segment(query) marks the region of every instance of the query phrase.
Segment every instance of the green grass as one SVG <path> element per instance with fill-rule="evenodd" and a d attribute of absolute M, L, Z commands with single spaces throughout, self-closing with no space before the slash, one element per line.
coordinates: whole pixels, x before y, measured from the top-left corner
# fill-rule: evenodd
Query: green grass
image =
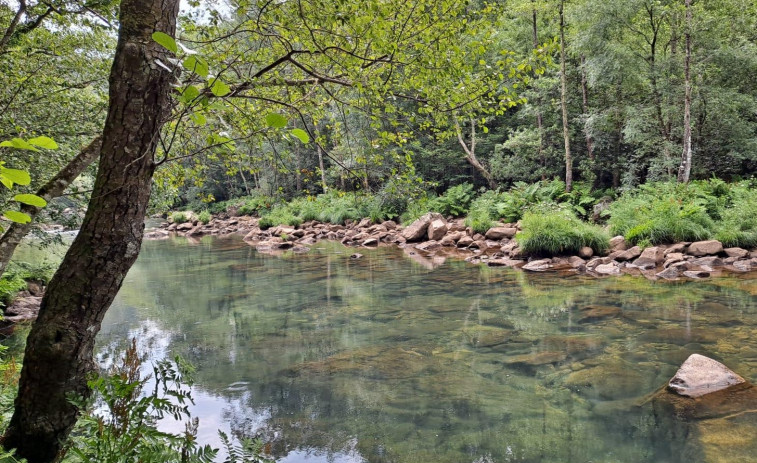
<path fill-rule="evenodd" d="M 202 224 L 206 224 L 210 222 L 212 218 L 211 213 L 207 210 L 203 210 L 205 211 L 201 211 L 198 215 L 198 219 Z"/>
<path fill-rule="evenodd" d="M 179 224 L 184 223 L 189 221 L 189 219 L 188 215 L 184 212 L 174 212 L 170 215 L 174 223 Z"/>
<path fill-rule="evenodd" d="M 522 224 L 523 231 L 516 236 L 519 246 L 526 255 L 551 256 L 575 254 L 583 247 L 590 247 L 597 253 L 601 253 L 609 249 L 609 236 L 601 227 L 584 222 L 577 218 L 573 213 L 566 210 L 552 209 L 553 210 L 531 211 L 527 212 L 523 215 Z"/>
<path fill-rule="evenodd" d="M 721 221 L 717 223 L 715 238 L 722 242 L 725 247 L 733 247 L 752 248 L 757 247 L 757 190 L 749 188 L 746 183 L 732 185 L 731 204 L 721 212 Z"/>

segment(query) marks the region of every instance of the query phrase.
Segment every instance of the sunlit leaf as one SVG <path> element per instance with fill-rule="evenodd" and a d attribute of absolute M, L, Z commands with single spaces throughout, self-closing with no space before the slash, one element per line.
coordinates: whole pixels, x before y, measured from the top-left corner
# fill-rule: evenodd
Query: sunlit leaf
<path fill-rule="evenodd" d="M 220 80 L 216 78 L 213 82 L 211 87 L 211 91 L 214 95 L 218 97 L 222 97 L 228 95 L 231 91 L 229 86 Z"/>
<path fill-rule="evenodd" d="M 209 67 L 206 61 L 201 58 L 194 56 L 189 56 L 182 63 L 185 69 L 195 73 L 203 78 L 207 78 L 209 71 Z"/>
<path fill-rule="evenodd" d="M 36 195 L 32 194 L 21 194 L 14 196 L 14 200 L 25 204 L 37 207 L 44 207 L 48 204 L 46 200 Z"/>
<path fill-rule="evenodd" d="M 279 114 L 274 113 L 270 113 L 266 115 L 266 123 L 269 127 L 274 128 L 282 128 L 286 126 L 288 122 L 286 118 Z"/>
<path fill-rule="evenodd" d="M 28 140 L 28 143 L 35 146 L 45 149 L 53 150 L 58 149 L 58 144 L 51 138 L 44 136 L 39 136 L 41 137 L 36 137 Z"/>
<path fill-rule="evenodd" d="M 304 130 L 302 129 L 296 128 L 291 130 L 291 134 L 297 138 L 304 144 L 306 144 L 310 142 L 310 137 L 308 133 Z"/>
<path fill-rule="evenodd" d="M 28 185 L 31 181 L 30 175 L 26 171 L 15 169 L 4 168 L 0 168 L 0 176 L 5 178 L 16 184 L 23 185 Z"/>
<path fill-rule="evenodd" d="M 7 147 L 35 151 L 39 151 L 37 148 L 30 144 L 26 141 L 20 138 L 14 138 L 8 141 L 4 141 L 0 143 L 0 147 Z"/>
<path fill-rule="evenodd" d="M 31 217 L 27 214 L 16 211 L 5 211 L 3 214 L 4 217 L 13 222 L 19 223 L 23 224 L 31 222 Z"/>
<path fill-rule="evenodd" d="M 168 50 L 174 53 L 178 53 L 178 49 L 176 41 L 168 35 L 159 31 L 157 31 L 152 34 L 152 39 L 159 44 Z"/>

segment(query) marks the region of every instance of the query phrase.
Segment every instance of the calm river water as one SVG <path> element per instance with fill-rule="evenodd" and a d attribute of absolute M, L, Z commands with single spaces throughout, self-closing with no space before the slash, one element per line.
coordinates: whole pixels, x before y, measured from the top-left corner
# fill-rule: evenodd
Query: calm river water
<path fill-rule="evenodd" d="M 355 250 L 333 243 L 319 243 L 307 254 L 261 255 L 238 238 L 208 239 L 193 242 L 183 239 L 144 242 L 143 251 L 106 318 L 100 335 L 101 359 L 133 337 L 152 359 L 179 354 L 197 366 L 194 414 L 201 419 L 201 441 L 217 442 L 217 428 L 239 436 L 261 436 L 280 462 L 462 463 L 475 462 L 729 462 L 757 460 L 757 414 L 751 410 L 693 422 L 660 413 L 646 399 L 665 384 L 688 355 L 697 352 L 720 360 L 749 380 L 757 381 L 757 279 L 755 275 L 685 283 L 650 282 L 638 277 L 596 279 L 574 275 L 534 274 L 467 264 L 459 261 L 429 262 L 396 248 L 360 249 L 363 259 L 350 259 Z"/>

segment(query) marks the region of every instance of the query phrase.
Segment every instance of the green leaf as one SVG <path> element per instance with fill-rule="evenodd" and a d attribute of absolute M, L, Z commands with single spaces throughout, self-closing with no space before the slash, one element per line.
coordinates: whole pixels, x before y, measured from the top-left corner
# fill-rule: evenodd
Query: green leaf
<path fill-rule="evenodd" d="M 21 194 L 14 196 L 14 200 L 25 204 L 41 208 L 46 206 L 47 202 L 42 198 L 36 195 L 32 194 Z"/>
<path fill-rule="evenodd" d="M 213 82 L 211 87 L 211 91 L 214 95 L 218 97 L 222 97 L 228 95 L 231 91 L 230 87 L 226 84 L 220 80 L 216 78 Z"/>
<path fill-rule="evenodd" d="M 297 128 L 291 130 L 291 134 L 298 138 L 303 144 L 306 144 L 310 142 L 310 138 L 308 134 L 305 130 Z"/>
<path fill-rule="evenodd" d="M 188 104 L 194 101 L 200 95 L 200 91 L 196 86 L 192 85 L 187 85 L 189 86 L 185 87 L 181 94 L 181 99 L 184 103 Z"/>
<path fill-rule="evenodd" d="M 201 126 L 205 125 L 207 123 L 207 119 L 203 114 L 195 113 L 190 116 L 191 119 L 196 125 Z"/>
<path fill-rule="evenodd" d="M 14 211 L 5 211 L 3 214 L 4 217 L 13 222 L 19 223 L 23 224 L 31 222 L 31 217 L 28 215 L 20 212 Z"/>
<path fill-rule="evenodd" d="M 26 141 L 20 138 L 14 138 L 9 141 L 4 141 L 0 143 L 0 147 L 8 147 L 12 148 L 29 150 L 34 151 L 40 151 L 36 148 L 30 144 Z"/>
<path fill-rule="evenodd" d="M 269 113 L 266 117 L 266 122 L 269 127 L 274 128 L 282 128 L 286 126 L 288 122 L 286 118 L 279 114 L 273 113 Z"/>
<path fill-rule="evenodd" d="M 166 34 L 159 31 L 157 31 L 152 34 L 152 39 L 159 44 L 168 50 L 174 53 L 178 53 L 178 47 L 176 42 L 173 38 Z"/>
<path fill-rule="evenodd" d="M 28 143 L 35 146 L 45 149 L 53 150 L 58 149 L 58 144 L 51 138 L 44 136 L 33 138 L 28 140 Z"/>
<path fill-rule="evenodd" d="M 204 78 L 207 78 L 209 71 L 209 67 L 206 61 L 201 58 L 194 56 L 189 56 L 184 60 L 182 64 L 184 68 Z"/>
<path fill-rule="evenodd" d="M 31 182 L 31 178 L 28 172 L 22 170 L 5 168 L 0 168 L 0 175 L 6 179 L 14 183 L 21 185 L 27 185 Z"/>

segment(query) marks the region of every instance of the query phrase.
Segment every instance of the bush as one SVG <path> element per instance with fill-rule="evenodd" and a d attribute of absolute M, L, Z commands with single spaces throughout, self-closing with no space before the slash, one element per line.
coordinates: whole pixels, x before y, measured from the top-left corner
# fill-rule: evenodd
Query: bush
<path fill-rule="evenodd" d="M 748 188 L 748 184 L 741 184 L 733 185 L 731 195 L 731 204 L 721 212 L 721 220 L 718 224 L 715 237 L 726 247 L 735 247 L 750 248 L 757 247 L 757 190 Z"/>
<path fill-rule="evenodd" d="M 210 222 L 212 218 L 211 214 L 208 210 L 204 210 L 198 214 L 198 219 L 202 224 L 206 224 Z"/>
<path fill-rule="evenodd" d="M 44 285 L 48 284 L 55 271 L 55 267 L 51 264 L 46 262 L 41 264 L 31 264 L 24 262 L 11 262 L 0 279 L 0 304 L 6 306 L 12 303 L 18 293 L 27 289 L 27 281 L 35 281 L 43 283 Z"/>
<path fill-rule="evenodd" d="M 610 205 L 610 216 L 609 223 L 611 233 L 622 235 L 632 244 L 660 244 L 684 241 L 697 241 L 712 237 L 715 225 L 710 214 L 720 215 L 722 201 L 715 197 L 709 195 L 698 185 L 650 184 L 639 187 L 635 192 L 626 194 Z"/>
<path fill-rule="evenodd" d="M 270 211 L 262 215 L 259 221 L 259 228 L 264 229 L 279 225 L 297 226 L 302 223 L 302 219 L 294 215 L 289 207 L 285 205 L 281 205 L 275 207 Z"/>
<path fill-rule="evenodd" d="M 445 216 L 461 217 L 467 214 L 475 195 L 473 191 L 473 185 L 468 183 L 464 183 L 450 188 L 441 196 L 432 201 L 430 207 L 431 211 L 440 213 Z"/>
<path fill-rule="evenodd" d="M 472 227 L 476 233 L 484 233 L 495 224 L 495 222 L 500 216 L 499 208 L 504 198 L 504 194 L 493 191 L 487 191 L 474 200 L 471 205 L 468 215 L 465 221 L 466 226 Z"/>
<path fill-rule="evenodd" d="M 516 236 L 519 245 L 523 252 L 530 255 L 545 255 L 549 256 L 575 254 L 583 247 L 590 247 L 597 253 L 601 253 L 609 249 L 609 237 L 605 231 L 598 226 L 586 223 L 577 218 L 572 212 L 562 209 L 554 208 L 550 210 L 536 211 L 530 211 L 524 214 L 521 222 L 523 231 Z"/>
<path fill-rule="evenodd" d="M 173 222 L 178 224 L 188 222 L 189 220 L 189 216 L 184 212 L 175 212 L 171 214 L 171 218 Z"/>

